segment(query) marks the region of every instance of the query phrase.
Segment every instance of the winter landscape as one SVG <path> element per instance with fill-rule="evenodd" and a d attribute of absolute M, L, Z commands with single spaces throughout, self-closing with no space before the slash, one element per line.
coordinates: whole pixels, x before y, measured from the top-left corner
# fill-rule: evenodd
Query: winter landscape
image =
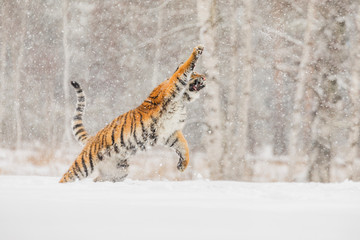
<path fill-rule="evenodd" d="M 68 0 L 57 1 L 0 0 L 0 239 L 185 239 L 360 239 L 360 137 L 360 2 L 356 0 L 195 0 L 114 1 Z M 177 170 L 178 155 L 171 148 L 159 146 L 137 154 L 129 160 L 129 175 L 124 182 L 93 182 L 91 178 L 67 184 L 58 184 L 60 179 L 83 148 L 72 135 L 71 121 L 74 115 L 77 97 L 69 81 L 79 81 L 86 96 L 84 125 L 88 133 L 93 136 L 116 117 L 140 105 L 155 87 L 172 75 L 179 65 L 188 58 L 193 48 L 202 43 L 205 49 L 194 70 L 206 76 L 206 87 L 200 93 L 199 99 L 189 104 L 183 133 L 189 145 L 190 163 L 184 173 Z"/>
<path fill-rule="evenodd" d="M 0 176 L 1 197 L 0 204 L 1 239 L 177 239 L 317 239 L 340 239 L 355 240 L 359 238 L 360 196 L 360 184 L 351 182 L 335 184 L 305 183 L 254 183 L 218 181 L 138 181 L 126 180 L 122 183 L 95 183 L 87 181 L 70 184 L 58 184 L 58 178 L 50 177 L 36 177 Z"/>

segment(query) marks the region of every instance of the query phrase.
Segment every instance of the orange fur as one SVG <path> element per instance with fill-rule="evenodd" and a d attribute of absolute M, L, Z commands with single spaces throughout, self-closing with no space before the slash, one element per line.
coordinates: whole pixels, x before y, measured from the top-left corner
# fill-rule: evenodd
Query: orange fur
<path fill-rule="evenodd" d="M 180 94 L 181 82 L 187 81 L 187 74 L 191 74 L 197 59 L 203 51 L 203 46 L 198 46 L 192 53 L 186 62 L 180 66 L 172 76 L 156 87 L 145 101 L 138 107 L 116 118 L 101 130 L 93 137 L 88 138 L 83 149 L 69 169 L 63 176 L 59 182 L 62 183 L 84 178 L 90 175 L 94 170 L 96 165 L 114 152 L 117 153 L 121 152 L 125 155 L 126 151 L 136 151 L 137 148 L 145 148 L 146 143 L 155 144 L 157 140 L 156 125 L 161 117 L 166 111 L 165 106 L 167 102 L 176 97 L 176 94 Z M 168 142 L 171 137 L 173 144 L 169 147 L 175 147 L 180 157 L 178 169 L 183 172 L 189 163 L 189 152 L 187 143 L 182 133 L 178 130 L 168 138 Z M 193 78 L 204 78 L 201 74 L 192 74 Z"/>

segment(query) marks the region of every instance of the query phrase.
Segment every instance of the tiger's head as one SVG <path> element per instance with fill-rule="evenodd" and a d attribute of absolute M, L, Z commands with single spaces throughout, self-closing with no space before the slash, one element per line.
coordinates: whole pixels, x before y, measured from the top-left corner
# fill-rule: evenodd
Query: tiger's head
<path fill-rule="evenodd" d="M 204 88 L 206 85 L 206 79 L 204 75 L 193 72 L 190 77 L 190 78 L 186 91 L 184 92 L 183 99 L 187 102 L 191 102 L 198 98 L 200 94 L 199 95 L 200 90 Z"/>
<path fill-rule="evenodd" d="M 192 92 L 198 92 L 206 86 L 206 82 L 205 81 L 206 79 L 204 75 L 196 73 L 197 72 L 192 72 L 189 82 L 189 91 Z"/>

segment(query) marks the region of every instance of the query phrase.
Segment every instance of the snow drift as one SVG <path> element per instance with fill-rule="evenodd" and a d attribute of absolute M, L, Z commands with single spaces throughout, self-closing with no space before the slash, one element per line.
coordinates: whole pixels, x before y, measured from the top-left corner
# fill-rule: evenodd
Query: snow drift
<path fill-rule="evenodd" d="M 127 180 L 121 183 L 94 183 L 88 180 L 71 184 L 57 184 L 59 178 L 47 177 L 36 177 L 0 176 L 0 219 L 1 239 L 203 239 L 348 239 L 359 239 L 360 233 L 359 223 L 360 215 L 360 183 L 348 182 L 333 184 L 303 183 L 260 183 L 197 181 L 170 182 L 166 181 L 139 181 Z"/>

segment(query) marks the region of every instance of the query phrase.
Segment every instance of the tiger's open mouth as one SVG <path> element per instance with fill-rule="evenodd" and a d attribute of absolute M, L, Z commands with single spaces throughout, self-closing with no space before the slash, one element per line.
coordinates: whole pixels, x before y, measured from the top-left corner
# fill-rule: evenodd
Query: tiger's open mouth
<path fill-rule="evenodd" d="M 189 84 L 189 90 L 192 91 L 198 92 L 199 91 L 206 86 L 205 82 L 205 78 L 203 77 L 201 77 L 194 80 L 194 81 Z"/>

